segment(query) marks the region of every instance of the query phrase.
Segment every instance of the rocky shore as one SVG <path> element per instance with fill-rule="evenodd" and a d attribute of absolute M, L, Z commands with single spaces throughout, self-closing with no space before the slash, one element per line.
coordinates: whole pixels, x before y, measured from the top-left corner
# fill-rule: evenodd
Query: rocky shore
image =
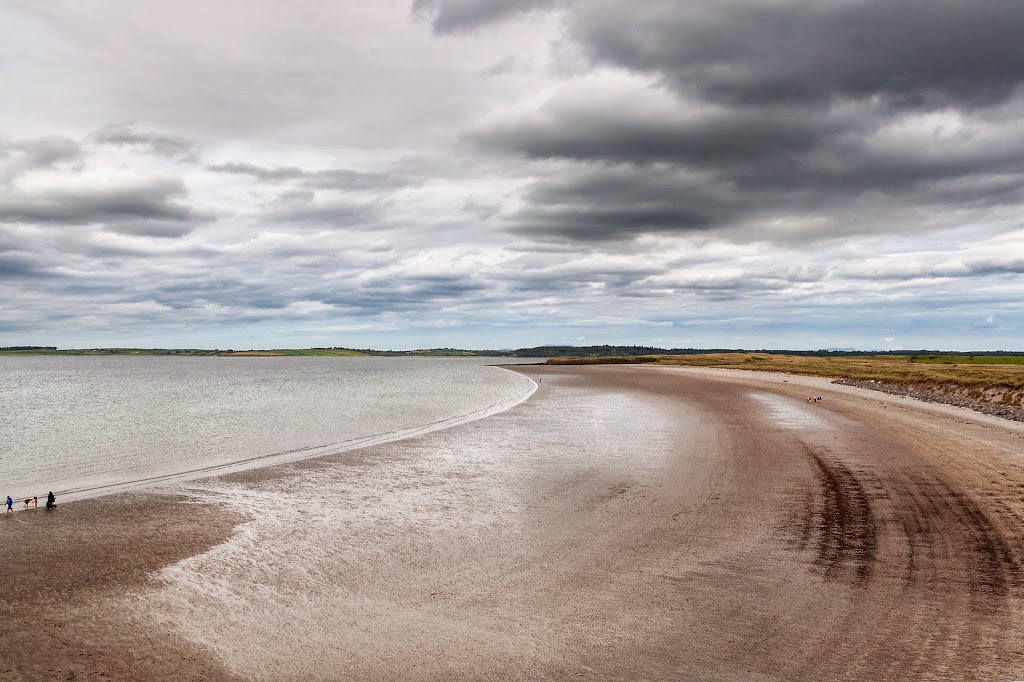
<path fill-rule="evenodd" d="M 968 408 L 975 411 L 1011 420 L 1024 422 L 1024 390 L 1007 387 L 991 387 L 986 389 L 967 387 L 957 384 L 932 383 L 928 384 L 896 383 L 873 380 L 837 379 L 833 383 L 879 391 L 897 396 L 913 398 L 924 401 Z"/>

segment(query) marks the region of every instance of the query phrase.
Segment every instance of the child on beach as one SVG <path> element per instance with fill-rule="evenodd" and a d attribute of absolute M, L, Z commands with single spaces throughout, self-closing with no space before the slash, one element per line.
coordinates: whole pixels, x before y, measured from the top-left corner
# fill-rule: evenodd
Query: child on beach
<path fill-rule="evenodd" d="M 13 501 L 10 495 L 8 495 L 6 499 L 7 512 L 5 513 L 13 513 Z"/>

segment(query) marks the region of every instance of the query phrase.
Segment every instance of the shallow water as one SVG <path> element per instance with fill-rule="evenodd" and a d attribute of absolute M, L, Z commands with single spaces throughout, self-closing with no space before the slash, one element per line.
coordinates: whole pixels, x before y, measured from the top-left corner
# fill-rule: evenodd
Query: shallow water
<path fill-rule="evenodd" d="M 535 570 L 588 555 L 591 536 L 569 530 L 592 523 L 594 533 L 607 532 L 607 517 L 591 512 L 657 485 L 679 442 L 697 428 L 696 417 L 681 413 L 676 403 L 625 393 L 602 393 L 563 387 L 558 377 L 544 377 L 541 400 L 529 400 L 501 414 L 455 428 L 346 455 L 261 472 L 257 480 L 212 479 L 170 488 L 201 503 L 218 502 L 248 518 L 229 541 L 160 571 L 163 586 L 135 604 L 142 612 L 208 648 L 245 680 L 442 679 L 448 676 L 495 679 L 475 672 L 480 662 L 503 661 L 512 669 L 544 659 L 559 660 L 578 630 L 588 628 L 589 615 L 566 617 L 579 625 L 547 627 L 532 615 L 542 610 L 534 600 L 561 602 L 565 597 L 534 593 Z M 593 605 L 582 591 L 584 605 L 565 605 L 568 611 Z M 435 673 L 419 668 L 426 661 Z M 616 523 L 630 523 L 626 513 Z"/>
<path fill-rule="evenodd" d="M 283 357 L 279 358 L 34 356 L 0 358 L 0 486 L 15 497 L 56 491 L 65 499 L 107 492 L 168 477 L 205 474 L 223 467 L 253 466 L 337 451 L 427 430 L 492 413 L 527 397 L 534 384 L 520 375 L 492 366 L 494 358 L 367 358 Z"/>

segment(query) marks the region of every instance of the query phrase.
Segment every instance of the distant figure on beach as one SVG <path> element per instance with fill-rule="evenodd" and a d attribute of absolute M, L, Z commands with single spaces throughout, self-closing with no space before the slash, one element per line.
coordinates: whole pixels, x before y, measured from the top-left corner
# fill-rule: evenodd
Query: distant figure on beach
<path fill-rule="evenodd" d="M 46 509 L 51 509 L 55 507 L 55 497 L 52 491 L 48 492 L 46 504 Z"/>
<path fill-rule="evenodd" d="M 38 509 L 38 498 L 39 497 L 35 496 L 33 498 L 34 509 Z"/>
<path fill-rule="evenodd" d="M 13 501 L 10 495 L 8 495 L 6 499 L 7 512 L 5 513 L 13 513 Z"/>
<path fill-rule="evenodd" d="M 24 510 L 28 510 L 30 506 L 31 498 L 25 498 L 24 501 Z"/>

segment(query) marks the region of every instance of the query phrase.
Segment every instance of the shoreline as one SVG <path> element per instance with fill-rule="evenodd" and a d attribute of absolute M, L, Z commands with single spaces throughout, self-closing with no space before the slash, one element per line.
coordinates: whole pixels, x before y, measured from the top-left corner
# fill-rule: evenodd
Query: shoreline
<path fill-rule="evenodd" d="M 7 679 L 64 679 L 67 673 L 130 679 L 475 679 L 511 676 L 524 679 L 719 678 L 772 679 L 943 679 L 949 669 L 964 679 L 1017 678 L 1024 664 L 1010 644 L 1024 632 L 1014 566 L 1024 565 L 1019 485 L 1024 485 L 1024 425 L 904 398 L 884 405 L 875 394 L 812 377 L 759 376 L 693 368 L 518 366 L 513 370 L 534 378 L 533 398 L 488 418 L 402 440 L 178 485 L 177 494 L 153 489 L 82 502 L 0 523 L 12 570 L 0 575 L 7 628 L 0 636 L 0 675 Z M 826 401 L 807 405 L 803 396 L 820 387 Z M 35 620 L 32 629 L 16 627 L 28 612 Z"/>
<path fill-rule="evenodd" d="M 838 383 L 876 390 L 895 395 L 912 396 L 924 401 L 960 406 L 1016 421 L 1024 421 L 1024 357 L 1014 354 L 1006 354 L 1007 362 L 975 362 L 975 356 L 953 355 L 947 362 L 936 362 L 939 356 L 924 354 L 924 358 L 904 354 L 883 356 L 814 354 L 790 355 L 767 352 L 722 352 L 693 355 L 653 355 L 634 357 L 572 357 L 552 358 L 549 363 L 559 365 L 625 364 L 762 371 L 828 378 Z"/>
<path fill-rule="evenodd" d="M 914 395 L 900 393 L 890 394 L 883 391 L 858 384 L 847 384 L 830 377 L 779 372 L 727 368 L 672 366 L 638 366 L 647 369 L 665 369 L 726 380 L 732 379 L 737 383 L 756 381 L 782 388 L 781 384 L 787 384 L 791 387 L 804 387 L 818 392 L 827 391 L 886 406 L 920 411 L 937 416 L 963 420 L 1024 434 L 1024 422 L 977 410 L 966 406 L 923 399 Z M 793 391 L 794 396 L 800 395 Z"/>
<path fill-rule="evenodd" d="M 297 448 L 248 457 L 238 460 L 167 473 L 157 473 L 137 479 L 109 482 L 93 482 L 54 491 L 60 502 L 67 503 L 82 499 L 93 499 L 104 496 L 115 495 L 237 473 L 264 467 L 278 466 L 313 458 L 326 457 L 408 438 L 413 438 L 438 430 L 455 427 L 478 419 L 483 419 L 511 408 L 531 397 L 536 390 L 536 383 L 532 381 L 526 390 L 515 396 L 462 414 L 458 414 L 435 421 L 352 438 L 342 441 L 320 445 Z M 17 508 L 25 496 L 12 495 L 15 502 L 15 511 L 32 511 Z M 494 364 L 495 368 L 514 372 L 515 365 Z"/>

